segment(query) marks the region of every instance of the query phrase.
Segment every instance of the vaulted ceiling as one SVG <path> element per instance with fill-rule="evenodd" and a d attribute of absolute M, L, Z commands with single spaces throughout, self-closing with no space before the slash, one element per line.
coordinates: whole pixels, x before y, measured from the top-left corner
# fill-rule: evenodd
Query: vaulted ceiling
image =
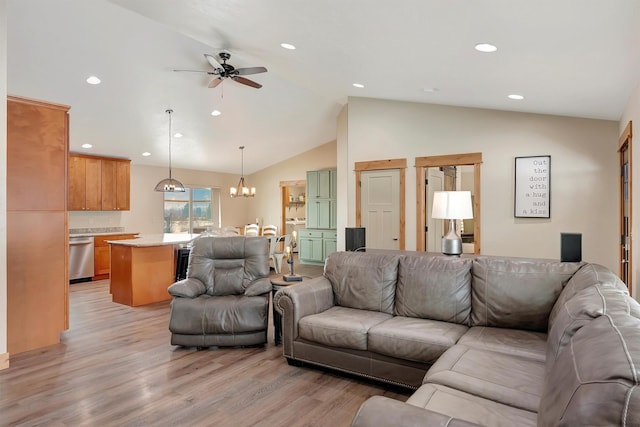
<path fill-rule="evenodd" d="M 166 166 L 168 159 L 168 120 L 165 109 L 173 109 L 173 131 L 184 135 L 173 139 L 173 163 L 175 167 L 237 173 L 240 160 L 238 146 L 245 145 L 245 172 L 251 173 L 336 138 L 336 116 L 349 97 L 354 96 L 603 119 L 618 120 L 640 75 L 640 3 L 636 0 L 445 0 L 404 0 L 395 2 L 372 0 L 338 0 L 316 1 L 280 0 L 7 0 L 8 93 L 71 105 L 71 150 L 131 158 L 135 164 Z M 172 71 L 176 69 L 212 70 L 202 54 L 217 54 L 224 50 L 231 53 L 230 63 L 237 67 L 265 66 L 268 73 L 245 76 L 263 85 L 259 90 L 227 80 L 214 89 L 207 88 L 211 75 Z M 477 43 L 491 43 L 499 48 L 495 53 L 480 53 L 473 48 Z M 89 85 L 84 81 L 91 75 L 99 76 L 101 85 Z M 279 44 L 292 43 L 297 50 L 284 50 Z M 523 100 L 508 99 L 509 94 L 523 94 Z M 215 118 L 210 113 L 215 109 L 223 113 Z M 88 142 L 92 149 L 80 148 Z"/>

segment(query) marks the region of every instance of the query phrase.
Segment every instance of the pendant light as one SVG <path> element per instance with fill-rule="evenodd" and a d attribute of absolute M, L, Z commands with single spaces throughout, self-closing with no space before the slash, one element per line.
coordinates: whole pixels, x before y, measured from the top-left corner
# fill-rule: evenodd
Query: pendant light
<path fill-rule="evenodd" d="M 174 111 L 168 108 L 165 112 L 169 115 L 169 178 L 163 179 L 156 185 L 154 190 L 160 192 L 185 192 L 185 188 L 183 184 L 177 180 L 172 178 L 171 155 L 172 129 L 171 124 L 171 115 Z"/>
<path fill-rule="evenodd" d="M 230 187 L 230 198 L 241 197 L 254 197 L 256 193 L 256 188 L 254 187 L 249 188 L 246 184 L 245 181 L 243 169 L 243 154 L 244 146 L 240 146 L 239 148 L 241 151 L 241 176 L 237 187 Z"/>

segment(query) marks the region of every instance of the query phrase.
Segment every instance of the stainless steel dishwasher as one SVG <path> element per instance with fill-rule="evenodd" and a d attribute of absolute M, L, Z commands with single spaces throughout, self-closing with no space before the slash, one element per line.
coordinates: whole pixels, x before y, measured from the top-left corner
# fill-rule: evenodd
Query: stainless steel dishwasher
<path fill-rule="evenodd" d="M 79 237 L 69 236 L 69 279 L 71 283 L 91 280 L 94 274 L 94 239 L 92 236 L 86 237 Z"/>

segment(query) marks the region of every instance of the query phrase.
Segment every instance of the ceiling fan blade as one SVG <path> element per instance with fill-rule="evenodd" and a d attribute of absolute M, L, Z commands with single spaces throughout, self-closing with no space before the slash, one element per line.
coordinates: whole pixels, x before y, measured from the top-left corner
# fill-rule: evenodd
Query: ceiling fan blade
<path fill-rule="evenodd" d="M 206 73 L 212 75 L 218 74 L 212 71 L 200 70 L 195 70 L 177 69 L 172 70 L 175 72 L 187 72 L 202 73 Z"/>
<path fill-rule="evenodd" d="M 262 87 L 262 85 L 258 83 L 240 76 L 233 76 L 232 79 L 237 82 L 254 88 L 258 88 L 258 89 Z"/>
<path fill-rule="evenodd" d="M 267 69 L 264 67 L 247 67 L 243 68 L 236 68 L 234 74 L 242 76 L 242 75 L 246 75 L 262 73 L 267 72 Z"/>
<path fill-rule="evenodd" d="M 223 69 L 222 65 L 211 55 L 209 54 L 204 54 L 204 56 L 209 63 L 213 68 L 217 70 L 219 69 Z"/>
<path fill-rule="evenodd" d="M 222 81 L 222 79 L 221 77 L 217 77 L 210 82 L 208 86 L 210 88 L 214 88 L 218 86 Z"/>

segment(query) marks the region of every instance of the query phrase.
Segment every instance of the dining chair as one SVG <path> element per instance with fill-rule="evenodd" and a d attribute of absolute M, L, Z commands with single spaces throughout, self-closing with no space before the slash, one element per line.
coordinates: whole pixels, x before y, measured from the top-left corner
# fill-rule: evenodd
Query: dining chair
<path fill-rule="evenodd" d="M 286 249 L 291 243 L 291 235 L 285 235 L 277 237 L 273 246 L 274 250 L 270 255 L 270 258 L 273 260 L 276 273 L 281 273 L 283 259 L 286 255 Z M 281 252 L 278 249 L 278 245 L 279 247 L 280 242 L 285 242 Z"/>
<path fill-rule="evenodd" d="M 278 228 L 276 225 L 264 225 L 262 229 L 262 236 L 277 236 L 277 232 Z"/>
<path fill-rule="evenodd" d="M 259 228 L 258 224 L 246 224 L 244 228 L 244 235 L 247 236 L 259 236 Z"/>
<path fill-rule="evenodd" d="M 227 226 L 223 228 L 222 233 L 224 235 L 240 235 L 240 230 L 236 227 L 231 226 Z"/>

